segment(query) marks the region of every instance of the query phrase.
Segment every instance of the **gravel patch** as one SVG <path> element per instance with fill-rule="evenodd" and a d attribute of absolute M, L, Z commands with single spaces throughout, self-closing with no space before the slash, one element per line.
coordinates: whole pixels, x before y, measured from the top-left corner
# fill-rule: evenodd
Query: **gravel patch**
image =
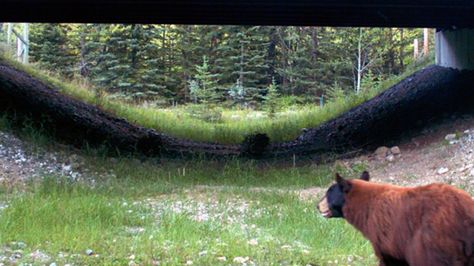
<path fill-rule="evenodd" d="M 259 201 L 248 200 L 244 199 L 237 195 L 229 199 L 217 199 L 214 197 L 193 197 L 193 195 L 187 195 L 182 198 L 172 199 L 174 198 L 150 198 L 145 200 L 144 204 L 151 208 L 156 218 L 159 220 L 162 215 L 169 213 L 186 215 L 191 219 L 197 222 L 216 222 L 220 224 L 234 225 L 239 224 L 243 227 L 248 227 L 246 219 L 257 218 L 269 213 L 268 209 L 261 205 Z"/>
<path fill-rule="evenodd" d="M 37 147 L 33 149 L 32 145 L 23 141 L 10 133 L 4 132 L 0 132 L 0 183 L 9 186 L 22 183 L 29 180 L 46 176 L 64 176 L 72 180 L 91 179 L 92 176 L 85 167 L 85 160 L 64 147 L 64 150 L 58 149 L 60 151 L 47 151 Z"/>
<path fill-rule="evenodd" d="M 355 165 L 366 165 L 371 175 L 371 179 L 376 182 L 380 182 L 396 184 L 404 186 L 415 186 L 424 185 L 432 183 L 444 183 L 453 185 L 461 188 L 469 192 L 474 192 L 474 126 L 455 133 L 443 129 L 445 134 L 434 139 L 433 132 L 419 137 L 412 140 L 416 145 L 409 143 L 400 147 L 400 156 L 393 161 L 385 160 L 380 160 L 375 153 L 371 155 L 365 155 L 350 159 L 341 160 L 336 162 L 341 166 L 350 169 Z M 418 145 L 419 142 L 429 142 L 424 145 Z M 440 136 L 440 131 L 435 133 Z"/>

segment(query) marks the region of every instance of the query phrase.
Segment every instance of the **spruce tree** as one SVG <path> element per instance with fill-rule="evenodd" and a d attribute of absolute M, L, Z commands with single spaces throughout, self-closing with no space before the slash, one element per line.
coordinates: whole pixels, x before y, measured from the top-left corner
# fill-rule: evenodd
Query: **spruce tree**
<path fill-rule="evenodd" d="M 280 96 L 278 92 L 278 87 L 274 78 L 273 78 L 271 83 L 267 88 L 266 94 L 264 98 L 265 100 L 265 107 L 270 117 L 274 117 L 278 107 L 278 97 Z"/>
<path fill-rule="evenodd" d="M 74 68 L 76 59 L 75 55 L 72 50 L 69 39 L 67 37 L 68 25 L 64 24 L 53 24 L 50 23 L 46 24 L 33 24 L 31 28 L 30 45 L 30 51 L 33 61 L 37 62 L 42 68 L 58 73 L 63 76 L 71 79 L 75 70 Z"/>
<path fill-rule="evenodd" d="M 160 96 L 164 98 L 169 98 L 172 94 L 168 89 L 165 80 L 164 70 L 161 66 L 159 59 L 159 47 L 154 40 L 160 33 L 160 29 L 153 25 L 135 25 L 134 43 L 136 44 L 135 48 L 137 51 L 134 56 L 135 64 L 131 64 L 134 66 L 133 78 L 134 86 L 134 94 L 136 97 L 149 98 L 155 98 L 156 96 Z"/>
<path fill-rule="evenodd" d="M 227 26 L 223 28 L 225 32 L 224 36 L 226 36 L 219 47 L 219 58 L 216 62 L 218 71 L 222 74 L 225 85 L 228 89 L 228 93 L 238 90 L 244 90 L 240 95 L 245 95 L 246 101 L 254 101 L 259 99 L 261 89 L 265 88 L 268 79 L 267 75 L 268 71 L 267 53 L 268 39 L 268 34 L 264 34 L 266 28 L 262 27 L 234 26 Z"/>
<path fill-rule="evenodd" d="M 396 74 L 412 61 L 410 45 L 415 37 L 421 38 L 423 32 L 419 29 L 363 29 L 363 36 L 357 29 L 324 27 L 238 26 L 215 26 L 115 24 L 32 24 L 31 29 L 31 59 L 42 67 L 67 77 L 80 76 L 87 78 L 95 87 L 129 99 L 164 99 L 169 102 L 174 101 L 187 102 L 197 100 L 216 103 L 228 100 L 244 105 L 263 103 L 273 76 L 281 96 L 294 95 L 307 101 L 315 102 L 337 83 L 342 92 L 355 88 L 354 78 L 355 54 L 365 58 L 364 70 L 359 75 L 359 83 L 369 71 L 375 76 L 374 81 L 384 78 L 392 73 Z M 195 97 L 203 87 L 206 91 L 199 99 Z M 357 50 L 359 38 L 363 45 Z M 212 92 L 206 90 L 210 86 Z"/>
<path fill-rule="evenodd" d="M 216 74 L 212 74 L 209 69 L 208 60 L 206 56 L 203 56 L 203 60 L 202 65 L 196 65 L 196 72 L 195 79 L 199 85 L 199 89 L 197 93 L 197 97 L 201 102 L 205 104 L 216 103 L 221 97 L 219 92 L 219 88 Z"/>

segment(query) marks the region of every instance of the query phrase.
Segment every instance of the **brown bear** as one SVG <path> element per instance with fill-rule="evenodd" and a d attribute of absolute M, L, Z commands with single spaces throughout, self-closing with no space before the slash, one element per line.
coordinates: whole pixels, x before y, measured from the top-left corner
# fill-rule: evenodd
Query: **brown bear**
<path fill-rule="evenodd" d="M 369 173 L 364 171 L 359 179 L 346 180 L 336 173 L 336 183 L 329 187 L 324 198 L 318 203 L 318 209 L 325 218 L 338 217 L 343 218 L 361 232 L 371 243 L 381 266 L 399 265 L 422 266 L 474 266 L 474 201 L 469 194 L 460 189 L 444 184 L 436 184 L 414 187 L 403 187 L 387 184 L 369 182 Z"/>

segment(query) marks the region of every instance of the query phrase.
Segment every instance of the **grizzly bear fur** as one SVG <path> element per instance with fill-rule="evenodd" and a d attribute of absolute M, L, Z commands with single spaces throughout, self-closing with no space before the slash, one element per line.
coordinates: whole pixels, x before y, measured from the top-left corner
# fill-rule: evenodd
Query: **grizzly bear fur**
<path fill-rule="evenodd" d="M 393 185 L 368 182 L 369 178 L 368 172 L 364 172 L 360 179 L 347 180 L 336 174 L 336 183 L 329 188 L 325 196 L 318 205 L 319 211 L 326 217 L 342 217 L 362 233 L 372 244 L 374 251 L 380 262 L 379 265 L 444 266 L 474 266 L 474 201 L 467 192 L 445 184 L 434 184 L 416 187 L 402 187 Z"/>

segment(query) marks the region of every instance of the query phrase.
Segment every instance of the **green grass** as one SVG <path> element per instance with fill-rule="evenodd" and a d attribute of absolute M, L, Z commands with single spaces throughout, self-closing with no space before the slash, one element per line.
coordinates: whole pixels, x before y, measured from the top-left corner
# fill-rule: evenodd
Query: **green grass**
<path fill-rule="evenodd" d="M 26 243 L 25 254 L 39 249 L 51 257 L 49 262 L 72 263 L 83 265 L 127 265 L 131 260 L 142 265 L 151 265 L 155 262 L 165 265 L 182 265 L 189 261 L 196 265 L 242 265 L 232 261 L 237 257 L 247 258 L 258 265 L 304 265 L 308 264 L 327 265 L 331 261 L 345 262 L 350 261 L 349 265 L 368 265 L 374 261 L 369 243 L 357 232 L 342 220 L 325 220 L 315 212 L 314 202 L 301 201 L 292 193 L 270 192 L 250 192 L 243 188 L 229 189 L 225 191 L 216 191 L 210 188 L 206 191 L 175 189 L 173 194 L 147 194 L 133 193 L 123 194 L 122 186 L 133 187 L 142 187 L 141 192 L 152 184 L 132 179 L 98 184 L 92 187 L 59 179 L 46 178 L 42 182 L 28 185 L 28 192 L 7 196 L 8 207 L 0 213 L 0 245 L 21 241 Z M 195 220 L 194 216 L 202 206 L 206 206 L 211 218 L 203 221 Z M 174 208 L 178 202 L 187 206 L 185 212 L 177 213 Z M 126 228 L 142 228 L 142 233 L 130 233 Z M 84 253 L 91 248 L 98 256 L 88 256 Z M 28 255 L 21 262 L 34 262 Z M 228 217 L 233 217 L 235 222 L 226 223 Z M 157 204 L 161 208 L 152 208 Z M 154 186 L 161 186 L 156 181 Z"/>
<path fill-rule="evenodd" d="M 101 242 L 117 233 L 120 228 L 126 226 L 139 226 L 145 224 L 138 216 L 128 214 L 118 198 L 109 197 L 103 193 L 98 193 L 80 184 L 74 185 L 68 184 L 65 180 L 56 183 L 56 179 L 46 178 L 42 183 L 31 187 L 31 191 L 25 195 L 14 197 L 9 203 L 10 207 L 3 212 L 0 217 L 1 239 L 3 243 L 20 239 L 39 248 L 44 247 L 51 250 L 85 250 L 89 248 L 100 251 L 107 247 Z"/>
<path fill-rule="evenodd" d="M 302 128 L 311 128 L 331 119 L 368 100 L 415 71 L 433 62 L 430 57 L 407 68 L 406 72 L 398 76 L 392 76 L 377 86 L 366 88 L 359 95 L 351 94 L 346 97 L 328 103 L 322 108 L 315 106 L 307 106 L 285 111 L 278 114 L 273 118 L 266 117 L 251 119 L 243 114 L 248 115 L 249 111 L 229 110 L 223 112 L 223 121 L 219 123 L 212 123 L 198 119 L 187 113 L 181 108 L 161 109 L 150 107 L 133 105 L 113 99 L 107 96 L 97 98 L 95 92 L 79 81 L 64 82 L 54 75 L 50 75 L 32 66 L 25 66 L 4 56 L 0 60 L 17 68 L 57 88 L 63 93 L 83 101 L 97 106 L 110 113 L 123 118 L 130 122 L 168 134 L 175 137 L 200 141 L 230 144 L 240 143 L 246 135 L 256 133 L 266 133 L 273 142 L 292 140 L 300 134 Z M 233 114 L 242 117 L 241 119 L 229 119 Z"/>
<path fill-rule="evenodd" d="M 149 183 L 151 186 L 144 186 L 141 188 L 150 189 L 150 193 L 161 192 L 178 187 L 186 187 L 199 185 L 220 186 L 255 187 L 270 187 L 275 188 L 298 189 L 310 186 L 321 186 L 326 184 L 333 178 L 330 167 L 326 165 L 317 166 L 313 165 L 308 165 L 297 167 L 278 167 L 279 162 L 270 162 L 263 165 L 253 161 L 230 160 L 224 161 L 196 160 L 185 162 L 170 160 L 164 160 L 158 166 L 153 162 L 149 162 L 141 163 L 137 160 L 125 158 L 118 158 L 113 167 L 117 182 L 132 179 L 138 179 L 143 183 Z M 104 165 L 110 165 L 109 159 L 103 158 L 97 158 L 88 164 L 99 169 Z M 134 187 L 124 187 L 123 193 L 133 190 Z M 160 187 L 152 186 L 159 183 Z M 146 193 L 144 190 L 138 194 Z M 163 189 L 157 192 L 156 189 Z"/>
<path fill-rule="evenodd" d="M 49 177 L 29 183 L 16 189 L 7 189 L 0 185 L 0 206 L 7 204 L 7 208 L 0 210 L 0 262 L 3 255 L 10 256 L 12 251 L 18 249 L 18 241 L 26 244 L 20 262 L 42 265 L 55 262 L 59 265 L 70 263 L 77 265 L 128 265 L 131 260 L 141 265 L 153 265 L 156 261 L 163 265 L 182 265 L 189 261 L 196 265 L 242 265 L 233 261 L 239 257 L 260 265 L 337 265 L 343 262 L 352 265 L 371 265 L 374 261 L 370 245 L 358 232 L 341 220 L 325 220 L 315 211 L 315 200 L 300 200 L 293 191 L 315 186 L 326 187 L 332 180 L 333 167 L 329 165 L 282 166 L 280 162 L 267 162 L 263 164 L 252 161 L 231 160 L 227 161 L 201 161 L 196 159 L 191 161 L 163 160 L 158 162 L 151 158 L 143 162 L 131 157 L 107 158 L 93 151 L 83 151 L 85 164 L 97 177 L 93 180 L 75 182 L 59 177 Z M 37 249 L 51 257 L 47 263 L 33 260 L 29 254 Z M 210 219 L 195 220 L 204 209 Z M 40 133 L 29 132 L 25 129 L 32 142 Z M 91 249 L 97 254 L 90 256 L 86 255 L 86 249 Z M 139 228 L 142 232 L 130 232 L 131 228 Z M 0 124 L 9 125 L 0 118 Z M 175 210 L 183 205 L 181 213 Z M 360 171 L 359 165 L 352 170 Z"/>

